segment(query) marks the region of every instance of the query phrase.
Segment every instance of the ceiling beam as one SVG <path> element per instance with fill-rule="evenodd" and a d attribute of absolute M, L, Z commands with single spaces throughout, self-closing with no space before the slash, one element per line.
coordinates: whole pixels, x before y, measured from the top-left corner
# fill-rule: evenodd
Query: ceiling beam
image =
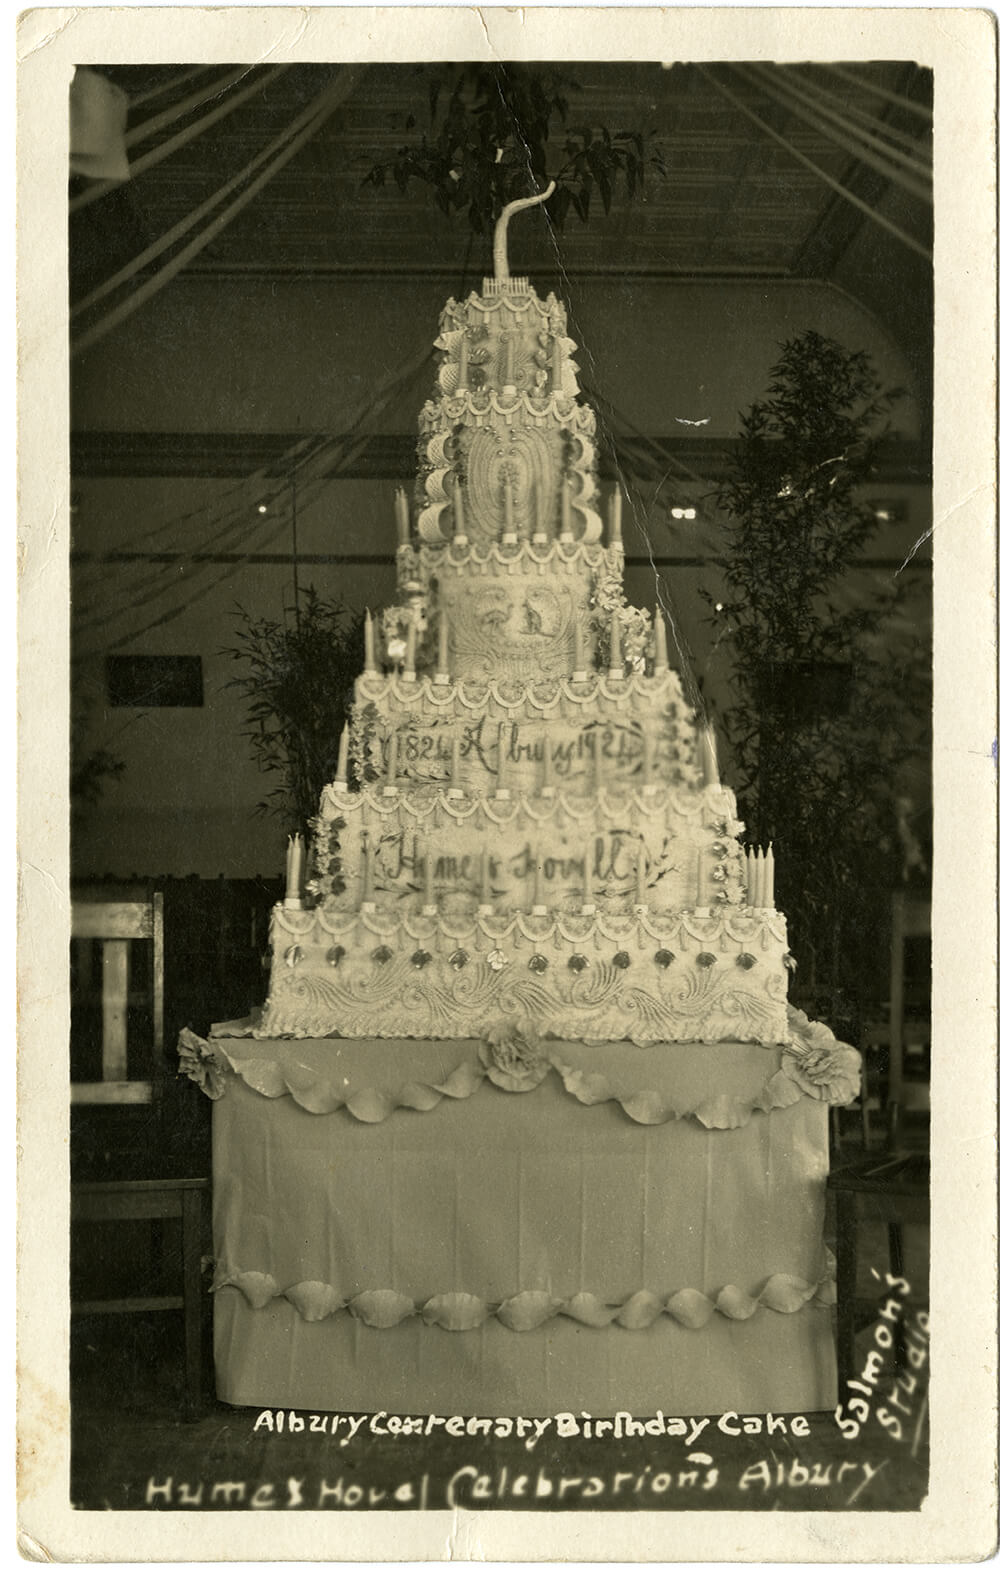
<path fill-rule="evenodd" d="M 288 477 L 288 452 L 302 441 L 302 433 L 147 432 L 109 431 L 76 431 L 71 437 L 71 474 L 74 479 L 163 478 L 240 479 L 267 467 L 271 480 Z M 331 460 L 325 477 L 341 479 L 412 480 L 416 470 L 416 450 L 413 435 L 381 434 L 362 440 L 357 436 L 329 437 Z M 668 436 L 618 438 L 615 445 L 625 469 L 641 455 L 648 466 L 652 444 L 666 457 L 661 467 L 669 469 L 670 461 L 695 473 L 693 477 L 681 473 L 671 476 L 679 490 L 689 490 L 701 480 L 716 482 L 729 470 L 736 440 L 714 437 L 691 438 Z M 928 484 L 931 472 L 930 451 L 915 442 L 887 441 L 880 463 L 877 484 Z M 601 464 L 601 478 L 612 479 L 616 472 L 605 455 Z M 346 465 L 338 466 L 335 458 L 345 447 L 354 454 Z"/>

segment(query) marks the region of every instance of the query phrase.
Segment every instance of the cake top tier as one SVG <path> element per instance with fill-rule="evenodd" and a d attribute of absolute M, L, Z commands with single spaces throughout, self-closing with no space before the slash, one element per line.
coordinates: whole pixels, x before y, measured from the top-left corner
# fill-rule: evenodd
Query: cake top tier
<path fill-rule="evenodd" d="M 496 275 L 460 302 L 450 299 L 443 310 L 435 346 L 441 353 L 436 379 L 438 396 L 425 404 L 420 419 L 417 533 L 427 544 L 450 540 L 476 546 L 557 539 L 593 544 L 601 539 L 601 520 L 596 509 L 594 412 L 580 400 L 573 340 L 567 336 L 566 310 L 552 293 L 542 301 L 526 278 L 511 277 L 506 268 L 505 219 L 529 201 L 515 204 L 501 217 L 494 249 Z"/>

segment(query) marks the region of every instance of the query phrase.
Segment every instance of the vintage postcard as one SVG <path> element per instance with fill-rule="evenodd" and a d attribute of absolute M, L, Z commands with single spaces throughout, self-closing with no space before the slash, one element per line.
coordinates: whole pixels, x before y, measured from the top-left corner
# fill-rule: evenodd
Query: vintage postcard
<path fill-rule="evenodd" d="M 64 1560 L 976 1561 L 996 1550 L 996 1260 L 995 19 L 962 9 L 101 7 L 27 10 L 18 22 L 19 664 L 19 1545 L 25 1558 Z"/>

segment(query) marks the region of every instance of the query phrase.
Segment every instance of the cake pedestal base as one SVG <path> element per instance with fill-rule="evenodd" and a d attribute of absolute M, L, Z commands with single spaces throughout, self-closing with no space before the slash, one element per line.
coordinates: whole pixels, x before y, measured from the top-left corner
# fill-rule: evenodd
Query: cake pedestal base
<path fill-rule="evenodd" d="M 213 1111 L 217 1390 L 230 1404 L 324 1410 L 512 1416 L 584 1411 L 593 1417 L 813 1411 L 836 1404 L 831 1285 L 822 1237 L 827 1156 L 827 1108 L 809 1097 L 772 1110 L 743 1113 L 777 1070 L 781 1048 L 740 1043 L 589 1046 L 546 1042 L 570 1077 L 552 1072 L 526 1094 L 510 1093 L 478 1075 L 477 1042 L 212 1041 L 225 1065 Z M 591 1105 L 572 1092 L 574 1064 L 615 1091 L 615 1098 Z M 644 1123 L 656 1107 L 701 1112 Z"/>
<path fill-rule="evenodd" d="M 233 1405 L 298 1410 L 543 1417 L 565 1412 L 608 1418 L 621 1411 L 636 1417 L 738 1413 L 807 1413 L 830 1409 L 835 1402 L 836 1374 L 831 1309 L 819 1308 L 796 1314 L 760 1313 L 744 1324 L 718 1319 L 696 1332 L 664 1319 L 645 1330 L 595 1329 L 556 1319 L 535 1330 L 514 1335 L 494 1320 L 475 1330 L 452 1333 L 411 1320 L 389 1332 L 371 1328 L 347 1316 L 308 1325 L 284 1299 L 253 1310 L 237 1291 L 219 1294 L 215 1320 L 218 1398 Z"/>

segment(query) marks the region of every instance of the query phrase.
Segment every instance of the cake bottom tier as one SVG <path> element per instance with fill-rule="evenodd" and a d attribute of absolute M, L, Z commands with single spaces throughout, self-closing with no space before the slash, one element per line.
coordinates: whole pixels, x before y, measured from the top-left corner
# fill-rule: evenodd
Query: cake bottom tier
<path fill-rule="evenodd" d="M 485 1076 L 477 1042 L 214 1041 L 222 1093 L 213 1108 L 217 1389 L 231 1404 L 341 1410 L 512 1416 L 584 1410 L 594 1416 L 820 1410 L 836 1402 L 831 1288 L 822 1237 L 827 1151 L 827 1107 L 816 1099 L 776 1100 L 781 1048 L 734 1043 L 658 1045 L 545 1043 L 554 1067 L 522 1094 Z"/>

